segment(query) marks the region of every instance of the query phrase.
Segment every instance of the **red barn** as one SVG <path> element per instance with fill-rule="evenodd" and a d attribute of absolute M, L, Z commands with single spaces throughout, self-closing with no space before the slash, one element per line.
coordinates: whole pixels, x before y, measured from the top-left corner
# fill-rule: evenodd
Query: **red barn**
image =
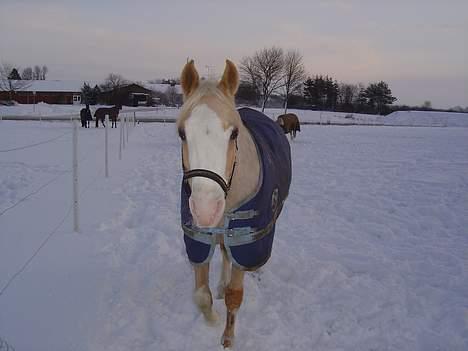
<path fill-rule="evenodd" d="M 42 102 L 53 104 L 81 104 L 81 89 L 83 86 L 84 82 L 76 81 L 48 80 L 34 80 L 30 81 L 21 81 L 22 88 L 19 89 L 12 94 L 11 99 L 22 104 L 30 104 Z M 10 100 L 10 92 L 6 91 L 0 91 L 0 100 Z"/>

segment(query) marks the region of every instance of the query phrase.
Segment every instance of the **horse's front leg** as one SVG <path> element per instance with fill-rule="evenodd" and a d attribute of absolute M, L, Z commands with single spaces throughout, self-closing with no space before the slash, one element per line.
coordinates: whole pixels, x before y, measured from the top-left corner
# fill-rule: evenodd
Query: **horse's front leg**
<path fill-rule="evenodd" d="M 225 290 L 225 302 L 227 310 L 225 331 L 224 331 L 221 342 L 224 347 L 228 348 L 232 346 L 234 341 L 234 331 L 236 316 L 238 310 L 242 302 L 243 296 L 243 289 L 244 271 L 237 269 L 233 265 L 231 275 L 231 280 L 228 286 Z"/>
<path fill-rule="evenodd" d="M 231 266 L 230 262 L 228 258 L 225 246 L 221 243 L 222 259 L 222 266 L 221 273 L 217 289 L 217 294 L 216 298 L 219 299 L 223 299 L 225 296 L 225 290 L 230 280 Z"/>
<path fill-rule="evenodd" d="M 218 316 L 216 312 L 213 308 L 213 301 L 210 289 L 209 288 L 209 264 L 204 264 L 194 267 L 195 275 L 195 289 L 193 297 L 195 303 L 204 316 L 206 321 L 210 324 L 216 323 L 218 319 Z"/>

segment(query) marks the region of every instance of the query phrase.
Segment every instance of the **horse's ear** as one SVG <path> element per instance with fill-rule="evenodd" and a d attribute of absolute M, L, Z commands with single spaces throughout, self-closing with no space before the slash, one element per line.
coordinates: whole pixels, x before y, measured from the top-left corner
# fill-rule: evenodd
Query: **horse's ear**
<path fill-rule="evenodd" d="M 185 98 L 189 97 L 196 89 L 199 84 L 199 77 L 198 73 L 195 68 L 194 60 L 189 61 L 191 62 L 186 63 L 182 72 L 180 80 L 181 80 L 181 85 L 183 92 Z"/>
<path fill-rule="evenodd" d="M 224 72 L 220 82 L 219 81 L 218 88 L 221 89 L 228 97 L 233 97 L 236 93 L 239 86 L 239 77 L 238 72 L 234 63 L 229 60 L 226 60 L 226 64 Z"/>

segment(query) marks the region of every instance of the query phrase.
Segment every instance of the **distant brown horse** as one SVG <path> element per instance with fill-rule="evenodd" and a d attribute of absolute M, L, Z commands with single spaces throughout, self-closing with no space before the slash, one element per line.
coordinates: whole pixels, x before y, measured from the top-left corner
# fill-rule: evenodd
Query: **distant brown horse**
<path fill-rule="evenodd" d="M 290 134 L 292 140 L 296 137 L 296 131 L 300 131 L 300 125 L 298 117 L 294 114 L 292 113 L 289 113 L 278 116 L 277 121 L 277 122 L 282 128 L 285 134 Z"/>
<path fill-rule="evenodd" d="M 100 119 L 102 124 L 105 128 L 104 120 L 106 115 L 109 115 L 109 119 L 110 119 L 112 123 L 111 127 L 113 128 L 114 126 L 117 128 L 116 122 L 119 114 L 119 110 L 121 109 L 121 105 L 117 105 L 109 108 L 98 108 L 95 112 L 94 116 L 96 117 L 96 128 L 98 128 L 99 124 L 98 124 Z"/>

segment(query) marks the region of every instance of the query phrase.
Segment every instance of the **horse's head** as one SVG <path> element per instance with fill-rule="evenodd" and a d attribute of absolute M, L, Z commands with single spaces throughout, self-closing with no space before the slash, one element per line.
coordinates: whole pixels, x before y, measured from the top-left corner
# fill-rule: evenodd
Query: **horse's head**
<path fill-rule="evenodd" d="M 215 227 L 223 217 L 226 203 L 225 199 L 228 193 L 235 169 L 238 133 L 242 123 L 239 115 L 235 107 L 234 97 L 239 84 L 239 77 L 236 67 L 231 61 L 227 60 L 225 70 L 220 82 L 200 81 L 193 60 L 185 65 L 181 77 L 181 84 L 184 96 L 184 104 L 177 122 L 178 131 L 182 144 L 182 156 L 184 171 L 184 178 L 189 184 L 192 192 L 189 201 L 190 210 L 196 225 L 202 227 Z"/>
<path fill-rule="evenodd" d="M 276 121 L 278 124 L 282 129 L 286 134 L 287 132 L 287 128 L 285 124 L 284 119 L 282 116 L 279 116 Z"/>

